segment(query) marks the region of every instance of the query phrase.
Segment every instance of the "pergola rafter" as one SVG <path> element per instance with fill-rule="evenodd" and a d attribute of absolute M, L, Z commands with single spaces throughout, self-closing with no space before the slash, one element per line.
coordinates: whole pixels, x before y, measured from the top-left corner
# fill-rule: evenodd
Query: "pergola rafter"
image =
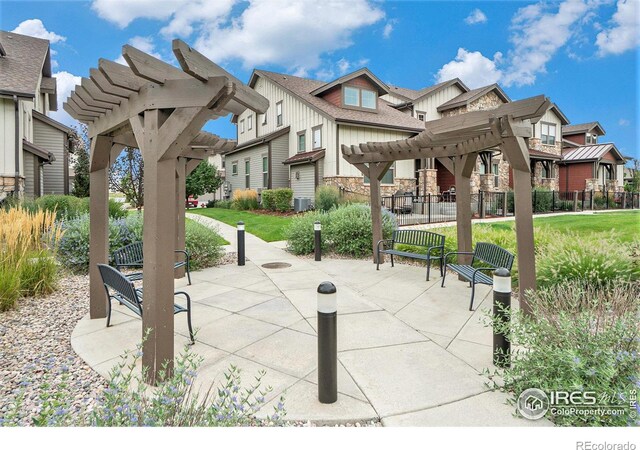
<path fill-rule="evenodd" d="M 552 103 L 543 96 L 538 96 L 502 105 L 490 111 L 477 111 L 427 122 L 424 131 L 408 139 L 385 142 L 371 142 L 341 147 L 343 157 L 370 179 L 374 261 L 377 262 L 376 245 L 382 236 L 380 181 L 391 164 L 398 160 L 436 158 L 455 176 L 458 248 L 462 252 L 472 251 L 470 178 L 479 154 L 484 151 L 497 149 L 503 153 L 513 170 L 515 201 L 517 206 L 516 223 L 520 293 L 521 306 L 526 310 L 527 306 L 523 293 L 528 289 L 535 289 L 535 267 L 529 157 L 527 140 L 531 135 L 531 124 L 539 121 Z"/>
<path fill-rule="evenodd" d="M 174 272 L 175 248 L 184 248 L 185 178 L 201 161 L 211 155 L 233 149 L 236 143 L 200 130 L 207 122 L 229 114 L 239 114 L 248 108 L 258 113 L 265 113 L 269 105 L 266 99 L 183 42 L 176 39 L 172 48 L 182 68 L 177 68 L 128 45 L 123 46 L 123 55 L 128 67 L 102 58 L 70 95 L 63 108 L 76 119 L 87 124 L 91 141 L 90 170 L 91 191 L 90 294 L 90 318 L 106 317 L 107 300 L 96 264 L 108 262 L 108 169 L 125 147 L 140 148 L 145 163 L 144 196 L 145 207 L 143 240 L 144 268 L 143 328 L 149 335 L 143 346 L 143 366 L 148 368 L 149 381 L 154 383 L 165 361 L 172 368 L 174 352 L 173 301 L 173 278 L 184 276 L 184 271 Z"/>

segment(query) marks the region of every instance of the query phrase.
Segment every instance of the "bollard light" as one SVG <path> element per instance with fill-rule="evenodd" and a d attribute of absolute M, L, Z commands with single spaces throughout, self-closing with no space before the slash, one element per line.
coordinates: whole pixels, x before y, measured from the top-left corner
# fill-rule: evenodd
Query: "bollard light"
<path fill-rule="evenodd" d="M 315 261 L 321 261 L 321 224 L 318 220 L 314 224 L 314 237 L 315 257 Z"/>
<path fill-rule="evenodd" d="M 237 224 L 237 248 L 238 266 L 245 266 L 245 225 L 243 221 L 239 221 Z"/>
<path fill-rule="evenodd" d="M 493 319 L 495 323 L 493 333 L 493 363 L 498 367 L 510 367 L 510 343 L 507 332 L 504 329 L 500 330 L 496 329 L 496 324 L 503 324 L 509 321 L 509 317 L 511 297 L 511 278 L 510 271 L 505 268 L 498 268 L 493 273 Z"/>
<path fill-rule="evenodd" d="M 337 402 L 337 290 L 334 284 L 330 282 L 322 282 L 317 289 L 317 308 L 318 312 L 317 317 L 318 341 L 318 397 L 320 402 L 327 404 Z"/>

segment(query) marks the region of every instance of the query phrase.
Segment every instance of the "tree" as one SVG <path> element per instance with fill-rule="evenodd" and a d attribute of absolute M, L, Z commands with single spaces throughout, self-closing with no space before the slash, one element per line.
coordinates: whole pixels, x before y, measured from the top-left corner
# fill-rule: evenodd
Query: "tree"
<path fill-rule="evenodd" d="M 141 152 L 137 149 L 127 147 L 116 160 L 109 172 L 109 182 L 111 190 L 124 194 L 127 202 L 132 206 L 140 210 L 144 204 L 143 191 L 144 164 Z"/>
<path fill-rule="evenodd" d="M 634 157 L 633 162 L 631 169 L 632 178 L 630 182 L 626 183 L 624 187 L 626 191 L 631 192 L 640 192 L 640 159 Z"/>
<path fill-rule="evenodd" d="M 90 178 L 89 174 L 90 166 L 90 145 L 87 133 L 87 126 L 81 123 L 78 131 L 75 127 L 69 137 L 75 160 L 73 166 L 75 176 L 73 181 L 72 194 L 77 197 L 88 197 L 90 194 Z"/>
<path fill-rule="evenodd" d="M 202 161 L 190 175 L 186 179 L 186 192 L 187 198 L 190 196 L 197 197 L 206 193 L 211 193 L 216 191 L 222 184 L 222 179 L 216 166 L 208 163 L 207 161 Z"/>

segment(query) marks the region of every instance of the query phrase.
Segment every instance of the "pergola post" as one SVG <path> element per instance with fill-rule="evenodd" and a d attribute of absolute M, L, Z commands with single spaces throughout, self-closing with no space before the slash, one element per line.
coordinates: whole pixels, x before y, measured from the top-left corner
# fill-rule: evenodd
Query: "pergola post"
<path fill-rule="evenodd" d="M 108 226 L 108 180 L 109 160 L 112 144 L 112 140 L 104 136 L 95 136 L 91 141 L 90 191 L 90 225 L 91 229 L 90 238 L 89 269 L 90 281 L 90 319 L 105 318 L 107 315 L 107 299 L 105 289 L 98 270 L 97 264 L 108 264 L 108 240 L 109 231 Z"/>
<path fill-rule="evenodd" d="M 174 248 L 177 250 L 184 250 L 186 243 L 185 218 L 186 182 L 186 158 L 181 157 L 177 159 L 176 170 L 176 191 L 175 195 L 176 199 L 176 226 L 175 243 Z M 182 266 L 175 270 L 174 276 L 177 279 L 185 277 L 185 267 Z M 178 262 L 184 261 L 185 257 L 183 253 L 177 252 L 175 254 L 175 261 Z"/>
<path fill-rule="evenodd" d="M 470 179 L 477 158 L 477 152 L 460 156 L 455 157 L 454 162 L 454 171 L 456 187 L 456 210 L 457 232 L 458 252 L 472 252 L 471 202 Z M 470 255 L 460 255 L 460 263 L 467 264 L 470 262 Z"/>

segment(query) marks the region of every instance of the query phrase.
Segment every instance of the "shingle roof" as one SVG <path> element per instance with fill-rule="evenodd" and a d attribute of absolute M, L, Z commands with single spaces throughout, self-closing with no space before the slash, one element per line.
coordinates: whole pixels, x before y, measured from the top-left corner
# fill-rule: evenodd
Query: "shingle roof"
<path fill-rule="evenodd" d="M 365 67 L 334 80 L 325 84 L 319 88 L 315 89 L 312 93 L 312 95 L 319 95 L 331 89 L 336 86 L 363 75 L 369 78 L 377 88 L 378 94 L 383 95 L 387 93 L 389 88 L 386 84 L 377 78 L 370 70 Z"/>
<path fill-rule="evenodd" d="M 7 55 L 0 58 L 0 92 L 33 96 L 36 92 L 38 81 L 41 75 L 51 77 L 49 54 L 49 41 L 0 30 L 0 42 Z"/>
<path fill-rule="evenodd" d="M 603 135 L 606 134 L 603 127 L 596 121 L 593 122 L 578 124 L 563 126 L 562 131 L 563 135 L 575 134 L 587 132 L 597 127 L 600 131 L 599 135 Z"/>
<path fill-rule="evenodd" d="M 319 97 L 314 96 L 310 93 L 326 84 L 325 82 L 261 70 L 255 70 L 254 75 L 265 77 L 296 96 L 314 109 L 338 122 L 374 125 L 383 127 L 400 129 L 418 132 L 424 130 L 424 122 L 414 118 L 393 108 L 390 103 L 378 98 L 378 112 L 371 112 L 342 108 L 335 105 Z M 253 75 L 251 85 L 255 77 Z"/>
<path fill-rule="evenodd" d="M 411 101 L 415 101 L 421 98 L 431 94 L 443 88 L 456 84 L 464 91 L 468 91 L 468 88 L 457 78 L 449 80 L 418 90 L 416 90 L 395 86 L 389 86 L 389 93 L 401 96 Z"/>
<path fill-rule="evenodd" d="M 541 151 L 532 149 L 529 149 L 529 154 L 532 159 L 556 160 L 560 160 L 563 158 L 559 155 L 558 155 Z"/>
<path fill-rule="evenodd" d="M 437 111 L 445 111 L 467 105 L 470 103 L 492 91 L 495 91 L 498 96 L 506 103 L 511 101 L 507 95 L 497 84 L 490 85 L 474 89 L 464 93 L 438 106 Z"/>
<path fill-rule="evenodd" d="M 283 161 L 283 164 L 287 165 L 290 164 L 298 164 L 317 161 L 325 156 L 325 149 L 318 150 L 298 153 L 290 157 Z"/>
<path fill-rule="evenodd" d="M 562 161 L 581 161 L 598 160 L 604 156 L 607 153 L 613 150 L 620 160 L 624 160 L 624 157 L 619 152 L 614 143 L 602 143 L 604 144 L 587 145 L 578 147 L 574 149 L 570 150 L 563 154 Z"/>

